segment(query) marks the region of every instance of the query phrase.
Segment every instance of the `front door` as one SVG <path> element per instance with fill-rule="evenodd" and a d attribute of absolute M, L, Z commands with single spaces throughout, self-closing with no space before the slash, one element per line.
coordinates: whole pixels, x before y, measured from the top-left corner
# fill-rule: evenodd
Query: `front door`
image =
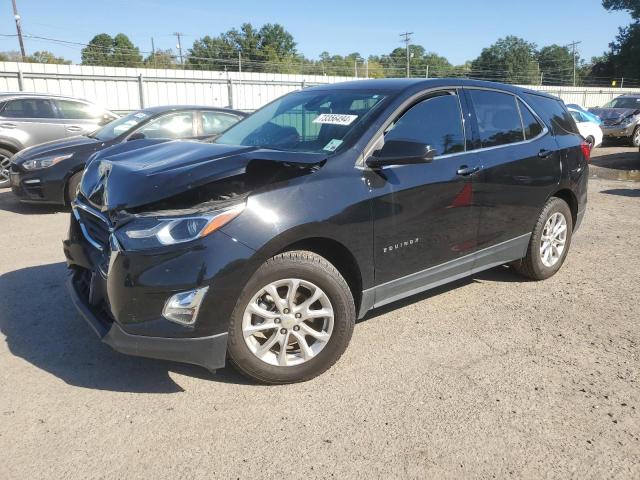
<path fill-rule="evenodd" d="M 419 101 L 392 123 L 385 133 L 385 140 L 407 140 L 426 144 L 436 150 L 436 157 L 431 163 L 393 166 L 367 172 L 367 179 L 372 191 L 372 212 L 374 220 L 374 252 L 377 306 L 425 288 L 455 274 L 464 257 L 476 251 L 479 218 L 473 197 L 473 174 L 479 166 L 475 152 L 466 152 L 465 123 L 463 119 L 460 99 L 456 90 L 439 92 Z"/>

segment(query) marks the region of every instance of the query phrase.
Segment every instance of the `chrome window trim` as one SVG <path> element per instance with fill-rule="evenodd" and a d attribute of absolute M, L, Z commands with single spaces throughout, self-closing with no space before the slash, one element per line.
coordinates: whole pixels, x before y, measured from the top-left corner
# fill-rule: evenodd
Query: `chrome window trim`
<path fill-rule="evenodd" d="M 400 105 L 393 113 L 390 117 L 391 120 L 387 120 L 371 139 L 356 162 L 355 168 L 366 170 L 371 170 L 365 163 L 366 159 L 373 153 L 374 149 L 384 137 L 384 131 L 403 110 L 408 111 L 407 106 L 418 103 L 422 97 L 426 97 L 435 92 L 440 91 L 448 91 L 455 90 L 460 103 L 458 90 L 483 90 L 506 94 L 515 97 L 515 101 L 520 100 L 525 105 L 535 118 L 543 127 L 542 131 L 535 137 L 521 141 L 507 144 L 488 147 L 483 147 L 471 150 L 449 154 L 441 155 L 434 157 L 434 161 L 452 157 L 510 147 L 527 144 L 538 140 L 545 136 L 550 132 L 546 124 L 529 104 L 518 94 L 494 88 L 475 86 L 442 86 L 422 91 L 412 96 Z M 380 168 L 383 170 L 389 168 L 406 167 L 410 165 L 392 165 Z M 463 113 L 463 126 L 466 126 L 466 120 Z M 515 107 L 519 108 L 517 102 Z"/>

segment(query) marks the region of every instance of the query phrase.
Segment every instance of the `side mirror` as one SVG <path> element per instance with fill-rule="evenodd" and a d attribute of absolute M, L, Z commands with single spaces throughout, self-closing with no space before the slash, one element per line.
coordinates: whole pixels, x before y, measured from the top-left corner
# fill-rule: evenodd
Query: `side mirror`
<path fill-rule="evenodd" d="M 127 141 L 141 140 L 146 138 L 145 134 L 141 132 L 135 132 L 137 133 L 133 133 L 130 137 L 128 137 Z"/>
<path fill-rule="evenodd" d="M 430 163 L 436 155 L 436 151 L 429 146 L 418 142 L 399 140 L 390 140 L 385 142 L 384 146 L 379 150 L 375 151 L 366 161 L 367 166 L 371 168 L 377 168 L 388 165 L 404 165 L 411 164 Z"/>

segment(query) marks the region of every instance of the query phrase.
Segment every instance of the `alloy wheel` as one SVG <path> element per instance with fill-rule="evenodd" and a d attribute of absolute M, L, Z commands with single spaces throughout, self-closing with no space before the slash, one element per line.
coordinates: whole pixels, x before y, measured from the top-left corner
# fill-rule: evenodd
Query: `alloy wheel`
<path fill-rule="evenodd" d="M 567 221 L 564 215 L 560 212 L 556 212 L 550 216 L 546 223 L 541 237 L 540 256 L 543 264 L 547 267 L 553 267 L 561 258 L 565 248 L 567 237 Z"/>
<path fill-rule="evenodd" d="M 0 188 L 5 187 L 9 185 L 9 176 L 10 158 L 4 155 L 0 155 Z"/>
<path fill-rule="evenodd" d="M 634 133 L 633 138 L 633 145 L 637 147 L 640 146 L 640 127 L 637 127 Z"/>
<path fill-rule="evenodd" d="M 320 287 L 306 280 L 290 278 L 271 282 L 256 293 L 248 304 L 243 315 L 242 328 L 244 340 L 250 351 L 258 358 L 267 364 L 284 367 L 297 365 L 307 362 L 319 354 L 327 344 L 331 337 L 334 324 L 334 314 L 332 305 L 327 295 Z"/>

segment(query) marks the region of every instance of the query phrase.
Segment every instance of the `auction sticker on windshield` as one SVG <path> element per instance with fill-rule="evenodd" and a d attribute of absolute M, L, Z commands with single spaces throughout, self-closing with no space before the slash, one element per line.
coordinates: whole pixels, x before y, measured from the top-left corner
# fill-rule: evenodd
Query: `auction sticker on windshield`
<path fill-rule="evenodd" d="M 358 117 L 357 115 L 341 114 L 321 114 L 313 120 L 313 123 L 324 124 L 341 125 L 345 126 L 349 125 L 355 121 Z"/>

